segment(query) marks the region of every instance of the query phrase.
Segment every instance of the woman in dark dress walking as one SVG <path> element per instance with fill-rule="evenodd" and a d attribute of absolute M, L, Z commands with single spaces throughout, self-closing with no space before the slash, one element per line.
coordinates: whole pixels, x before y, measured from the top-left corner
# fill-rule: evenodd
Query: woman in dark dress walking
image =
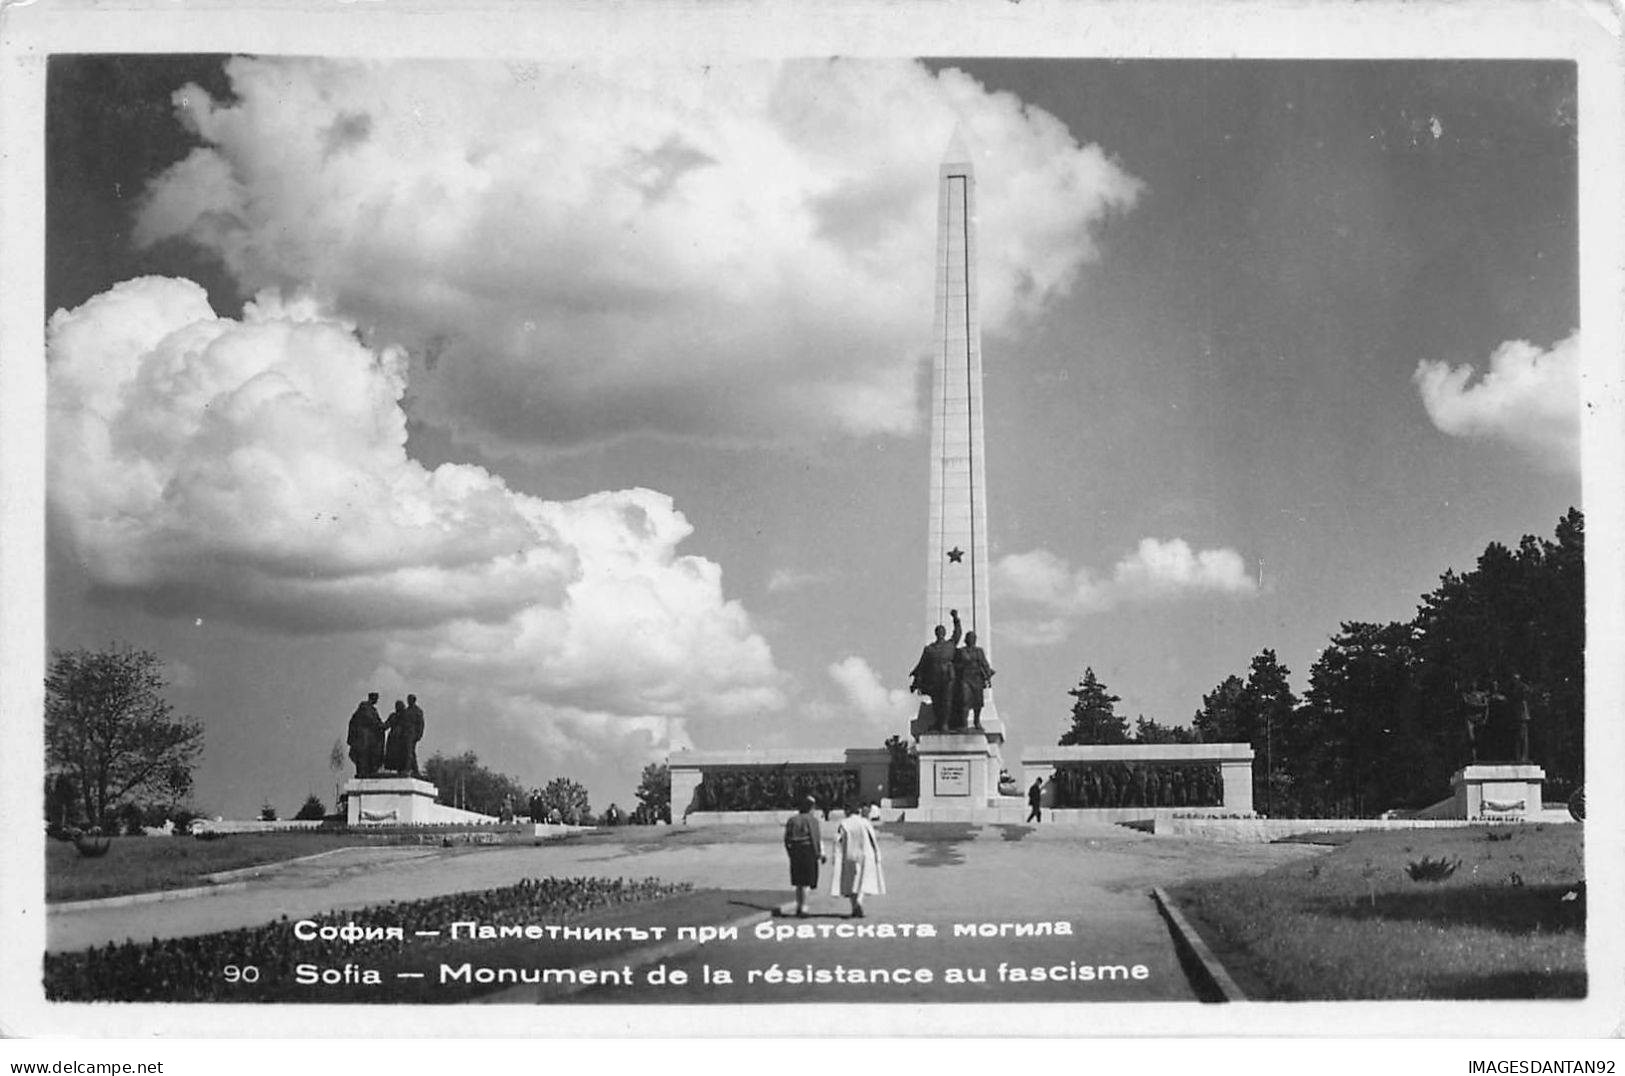
<path fill-rule="evenodd" d="M 797 917 L 806 917 L 806 896 L 808 889 L 818 886 L 819 864 L 824 861 L 819 820 L 813 812 L 816 802 L 810 794 L 801 799 L 799 812 L 787 820 L 784 833 L 784 842 L 789 860 L 791 885 L 795 888 Z"/>

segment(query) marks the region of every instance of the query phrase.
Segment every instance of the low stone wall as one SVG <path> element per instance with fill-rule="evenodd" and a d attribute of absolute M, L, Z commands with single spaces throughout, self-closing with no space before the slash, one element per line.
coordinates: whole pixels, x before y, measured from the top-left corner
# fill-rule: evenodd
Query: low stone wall
<path fill-rule="evenodd" d="M 201 832 L 224 835 L 235 834 L 293 832 L 304 832 L 315 831 L 323 826 L 323 820 L 285 820 L 269 821 L 249 820 L 199 819 L 190 826 L 193 833 Z"/>
<path fill-rule="evenodd" d="M 1499 816 L 1476 819 L 1241 819 L 1186 817 L 1156 818 L 1152 830 L 1156 835 L 1197 838 L 1223 843 L 1266 843 L 1288 837 L 1314 833 L 1443 829 L 1482 825 L 1554 824 L 1571 822 L 1566 812 L 1552 811 L 1523 818 Z"/>

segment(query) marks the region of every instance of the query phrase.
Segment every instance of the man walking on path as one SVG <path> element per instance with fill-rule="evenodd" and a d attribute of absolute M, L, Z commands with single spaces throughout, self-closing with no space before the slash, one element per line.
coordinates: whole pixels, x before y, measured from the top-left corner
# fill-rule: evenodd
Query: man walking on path
<path fill-rule="evenodd" d="M 1028 799 L 1030 811 L 1026 821 L 1036 823 L 1041 822 L 1042 778 L 1036 778 L 1028 791 Z"/>

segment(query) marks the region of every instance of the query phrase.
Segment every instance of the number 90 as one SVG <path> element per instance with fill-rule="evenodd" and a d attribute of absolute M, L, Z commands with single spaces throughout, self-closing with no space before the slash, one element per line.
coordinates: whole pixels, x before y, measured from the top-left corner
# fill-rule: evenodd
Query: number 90
<path fill-rule="evenodd" d="M 257 966 L 251 965 L 226 965 L 223 970 L 223 978 L 229 983 L 254 983 L 260 980 L 260 972 Z"/>

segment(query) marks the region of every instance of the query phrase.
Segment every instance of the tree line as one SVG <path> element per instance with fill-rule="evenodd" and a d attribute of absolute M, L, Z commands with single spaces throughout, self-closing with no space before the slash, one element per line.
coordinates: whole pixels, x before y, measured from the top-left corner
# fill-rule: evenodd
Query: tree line
<path fill-rule="evenodd" d="M 1071 692 L 1075 704 L 1060 744 L 1244 742 L 1254 747 L 1254 809 L 1278 817 L 1358 817 L 1424 807 L 1450 796 L 1450 775 L 1471 761 L 1513 761 L 1521 708 L 1528 706 L 1528 758 L 1546 771 L 1546 799 L 1563 800 L 1584 780 L 1584 520 L 1573 507 L 1557 523 L 1553 539 L 1525 536 L 1514 549 L 1491 542 L 1470 572 L 1447 570 L 1408 622 L 1343 622 L 1310 669 L 1308 687 L 1300 698 L 1289 685 L 1290 672 L 1267 647 L 1252 659 L 1245 676 L 1229 675 L 1204 697 L 1189 727 L 1164 725 L 1140 715 L 1132 732 L 1114 707 L 1121 700 L 1089 669 Z"/>

